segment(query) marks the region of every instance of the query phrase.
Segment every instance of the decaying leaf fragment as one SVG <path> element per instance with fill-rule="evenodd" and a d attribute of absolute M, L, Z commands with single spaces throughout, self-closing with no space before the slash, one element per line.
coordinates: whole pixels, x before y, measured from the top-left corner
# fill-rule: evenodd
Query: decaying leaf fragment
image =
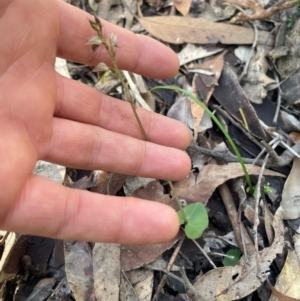
<path fill-rule="evenodd" d="M 201 74 L 196 74 L 193 79 L 193 92 L 196 97 L 198 97 L 207 104 L 210 98 L 213 93 L 215 87 L 218 83 L 224 64 L 224 52 L 216 56 L 212 57 L 206 59 L 201 66 L 202 69 L 213 72 L 212 76 Z M 198 135 L 199 125 L 203 118 L 205 113 L 202 107 L 198 105 L 195 101 L 191 99 L 191 109 L 193 117 L 194 123 L 194 139 L 196 142 Z"/>
<path fill-rule="evenodd" d="M 191 6 L 192 0 L 174 0 L 173 2 L 175 7 L 183 16 L 187 16 L 189 12 Z"/>
<path fill-rule="evenodd" d="M 215 47 L 209 46 L 211 47 L 203 46 L 197 46 L 193 44 L 188 44 L 177 54 L 180 62 L 180 66 L 184 65 L 187 63 L 203 58 L 211 56 L 222 51 L 223 49 L 224 48 Z"/>
<path fill-rule="evenodd" d="M 300 187 L 299 183 L 300 175 L 300 158 L 294 157 L 293 162 L 293 166 L 291 171 L 285 183 L 283 191 L 282 196 L 281 206 L 283 210 L 283 218 L 286 219 L 296 219 L 300 217 Z"/>
<path fill-rule="evenodd" d="M 268 64 L 265 57 L 265 52 L 261 48 L 251 59 L 246 77 L 242 80 L 246 83 L 244 83 L 243 88 L 247 96 L 250 101 L 257 104 L 261 104 L 263 100 L 267 95 L 267 91 L 270 90 L 276 85 L 276 81 L 268 77 L 266 74 L 268 70 Z"/>
<path fill-rule="evenodd" d="M 283 268 L 276 283 L 275 288 L 271 288 L 273 293 L 269 301 L 279 301 L 283 300 L 288 301 L 293 301 L 300 300 L 300 289 L 299 291 L 300 284 L 300 280 L 299 276 L 300 270 L 300 264 L 299 259 L 297 256 L 296 251 L 289 249 L 287 258 Z"/>
<path fill-rule="evenodd" d="M 126 272 L 128 279 L 132 285 L 137 296 L 139 301 L 151 301 L 152 291 L 153 289 L 154 271 L 148 269 L 140 268 L 141 269 L 136 269 Z"/>

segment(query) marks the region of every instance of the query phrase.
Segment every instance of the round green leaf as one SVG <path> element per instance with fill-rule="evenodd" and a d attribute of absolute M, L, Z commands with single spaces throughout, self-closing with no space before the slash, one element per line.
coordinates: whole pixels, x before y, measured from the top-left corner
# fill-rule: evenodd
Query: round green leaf
<path fill-rule="evenodd" d="M 183 208 L 183 210 L 185 213 L 188 222 L 187 223 L 184 230 L 187 237 L 191 239 L 196 239 L 200 237 L 205 229 L 207 228 L 208 224 L 208 217 L 207 212 L 205 206 L 201 203 L 192 203 L 194 204 L 190 204 Z M 178 211 L 178 215 L 180 220 L 180 224 L 184 224 L 184 220 L 181 211 Z"/>
<path fill-rule="evenodd" d="M 235 248 L 227 251 L 226 255 L 232 256 L 232 258 L 224 257 L 223 261 L 222 262 L 224 266 L 235 266 L 238 262 L 240 258 L 241 254 L 241 253 L 240 249 Z"/>

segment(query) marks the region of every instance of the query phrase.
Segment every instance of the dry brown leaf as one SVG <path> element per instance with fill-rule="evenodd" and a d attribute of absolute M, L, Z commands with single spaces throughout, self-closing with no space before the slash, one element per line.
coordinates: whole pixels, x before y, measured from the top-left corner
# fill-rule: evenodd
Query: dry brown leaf
<path fill-rule="evenodd" d="M 123 187 L 125 195 L 128 196 L 133 196 L 134 192 L 140 188 L 142 189 L 143 188 L 147 187 L 148 184 L 156 181 L 155 179 L 151 178 L 147 178 L 132 176 L 128 176 L 126 179 L 126 181 Z M 148 199 L 147 196 L 146 199 Z M 150 200 L 152 200 L 151 198 Z"/>
<path fill-rule="evenodd" d="M 209 76 L 198 74 L 195 75 L 193 79 L 193 90 L 194 90 L 193 94 L 198 97 L 207 104 L 210 98 L 213 93 L 215 85 L 217 85 L 220 76 L 224 65 L 224 52 L 216 56 L 212 57 L 205 60 L 201 66 L 201 68 L 205 70 L 211 71 L 215 74 L 213 76 Z M 195 101 L 191 99 L 191 109 L 193 117 L 194 125 L 194 140 L 197 141 L 199 125 L 204 115 L 204 111 L 202 107 L 198 105 Z M 204 80 L 207 76 L 210 80 L 209 86 L 205 80 Z"/>
<path fill-rule="evenodd" d="M 177 241 L 183 237 L 183 233 L 180 231 L 174 239 L 169 242 L 161 244 L 147 245 L 123 245 L 121 248 L 121 264 L 123 271 L 127 271 L 141 267 L 144 264 L 150 263 L 163 253 L 165 251 L 173 246 Z"/>
<path fill-rule="evenodd" d="M 94 280 L 95 294 L 97 301 L 119 301 L 120 272 L 121 274 L 120 259 L 120 244 L 114 244 L 96 243 L 93 249 L 93 270 Z"/>
<path fill-rule="evenodd" d="M 224 49 L 223 48 L 211 46 L 199 46 L 192 44 L 188 43 L 177 55 L 179 59 L 180 65 L 181 66 L 193 61 L 196 60 L 207 57 L 211 56 L 220 52 Z"/>
<path fill-rule="evenodd" d="M 139 300 L 133 287 L 126 275 L 122 270 L 121 278 L 120 293 L 120 301 L 139 301 Z"/>
<path fill-rule="evenodd" d="M 244 92 L 245 90 L 246 95 L 250 101 L 257 104 L 262 104 L 263 100 L 267 95 L 267 91 L 272 89 L 276 85 L 276 81 L 268 77 L 266 74 L 268 70 L 268 64 L 266 59 L 264 50 L 258 48 L 257 54 L 252 57 L 249 65 L 247 74 L 244 79 L 245 83 L 243 86 Z"/>
<path fill-rule="evenodd" d="M 232 116 L 245 126 L 241 114 L 240 110 L 242 110 L 247 122 L 248 127 L 250 132 L 261 139 L 265 139 L 265 133 L 262 127 L 255 111 L 249 101 L 244 91 L 241 87 L 235 73 L 233 71 L 229 66 L 225 65 L 219 80 L 219 85 L 215 87 L 213 94 L 217 100 L 231 116 Z"/>
<path fill-rule="evenodd" d="M 276 254 L 281 253 L 284 243 L 284 228 L 282 220 L 282 210 L 277 210 L 274 217 L 273 225 L 275 233 L 275 238 L 273 244 L 268 248 L 266 248 L 260 252 L 260 261 L 256 263 L 256 254 L 249 256 L 247 261 L 242 257 L 237 265 L 232 267 L 224 267 L 212 270 L 207 273 L 194 283 L 195 289 L 199 291 L 203 297 L 210 301 L 214 300 L 219 301 L 240 299 L 248 295 L 257 289 L 261 285 L 261 281 L 263 281 L 267 278 L 269 267 L 276 256 Z"/>
<path fill-rule="evenodd" d="M 179 96 L 169 110 L 167 114 L 168 117 L 175 119 L 181 122 L 191 129 L 193 128 L 193 120 L 191 110 L 191 105 L 189 97 L 184 94 L 180 94 Z"/>
<path fill-rule="evenodd" d="M 32 292 L 26 299 L 26 301 L 37 301 L 48 300 L 48 296 L 49 297 L 56 282 L 56 281 L 53 277 L 51 278 L 45 278 L 39 281 L 35 286 Z"/>
<path fill-rule="evenodd" d="M 183 16 L 187 16 L 189 12 L 191 6 L 192 0 L 174 0 L 173 3 L 175 7 Z"/>
<path fill-rule="evenodd" d="M 112 195 L 116 195 L 117 191 L 121 189 L 124 184 L 125 181 L 127 176 L 119 174 L 106 172 L 102 171 L 98 170 L 100 171 L 93 171 L 92 179 L 96 179 L 95 183 L 91 189 L 92 192 L 96 192 L 102 194 Z"/>
<path fill-rule="evenodd" d="M 216 188 L 220 185 L 231 179 L 244 176 L 244 174 L 241 165 L 238 163 L 231 163 L 227 165 L 216 165 L 212 164 L 204 166 L 199 175 L 197 181 L 194 185 L 192 180 L 190 180 L 184 190 L 182 186 L 181 181 L 175 183 L 175 188 L 179 187 L 178 192 L 178 197 L 185 199 L 187 203 L 200 202 L 206 205 L 209 199 Z M 247 171 L 251 175 L 259 175 L 261 168 L 250 164 L 246 164 Z M 271 170 L 265 169 L 264 171 L 264 175 L 285 177 L 285 175 Z"/>
<path fill-rule="evenodd" d="M 93 269 L 92 256 L 89 244 L 87 242 L 75 241 L 64 241 L 65 263 L 65 268 L 67 277 L 69 284 L 72 291 L 76 300 L 85 300 L 96 301 L 94 290 L 94 282 Z"/>
<path fill-rule="evenodd" d="M 139 18 L 139 21 L 148 32 L 155 37 L 165 42 L 176 44 L 188 43 L 205 44 L 215 44 L 219 43 L 226 44 L 253 44 L 254 40 L 254 32 L 252 29 L 229 24 L 211 22 L 204 19 L 173 16 L 158 16 L 156 17 L 149 17 Z M 274 38 L 271 38 L 269 32 L 259 31 L 258 36 L 258 44 L 265 44 L 269 46 L 274 46 Z"/>
<path fill-rule="evenodd" d="M 283 218 L 286 219 L 296 219 L 300 217 L 300 188 L 299 184 L 300 172 L 300 158 L 296 157 L 294 157 L 293 162 L 293 166 L 291 171 L 286 181 L 283 189 L 282 196 L 281 206 L 283 210 Z"/>
<path fill-rule="evenodd" d="M 131 270 L 126 273 L 128 278 L 134 289 L 139 301 L 151 301 L 151 299 L 153 288 L 154 271 L 147 269 L 141 268 L 139 269 Z"/>
<path fill-rule="evenodd" d="M 300 263 L 295 251 L 289 250 L 284 266 L 282 270 L 276 283 L 275 288 L 268 283 L 271 289 L 273 294 L 268 301 L 300 301 L 300 289 L 299 291 L 300 284 L 300 280 L 299 276 L 300 270 Z"/>
<path fill-rule="evenodd" d="M 138 198 L 140 198 L 153 201 L 158 201 L 164 197 L 164 189 L 162 185 L 156 180 L 149 182 L 145 187 L 141 187 L 135 190 L 131 195 L 132 196 Z"/>

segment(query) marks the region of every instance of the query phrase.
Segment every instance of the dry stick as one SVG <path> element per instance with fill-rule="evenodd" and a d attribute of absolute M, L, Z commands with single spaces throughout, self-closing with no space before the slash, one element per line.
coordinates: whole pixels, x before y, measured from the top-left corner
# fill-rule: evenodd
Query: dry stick
<path fill-rule="evenodd" d="M 255 206 L 254 224 L 253 227 L 254 236 L 254 240 L 256 255 L 257 271 L 257 275 L 259 275 L 261 274 L 260 263 L 260 257 L 258 247 L 258 238 L 257 233 L 259 221 L 258 214 L 258 209 L 261 196 L 261 189 L 260 189 L 264 171 L 269 157 L 269 155 L 268 153 L 264 159 L 264 161 L 260 171 L 256 187 Z"/>
<path fill-rule="evenodd" d="M 180 269 L 180 272 L 182 276 L 182 278 L 179 277 L 175 275 L 166 269 L 156 267 L 149 264 L 146 264 L 142 266 L 144 267 L 154 271 L 159 271 L 165 273 L 164 277 L 165 276 L 168 276 L 180 282 L 181 283 L 196 296 L 196 300 L 199 301 L 206 301 L 206 299 L 200 295 L 200 293 L 196 290 L 187 277 L 185 273 L 183 268 Z M 152 301 L 154 300 L 153 298 Z"/>
<path fill-rule="evenodd" d="M 202 248 L 197 242 L 196 240 L 192 239 L 193 242 L 196 246 L 202 253 L 206 258 L 215 270 L 216 269 L 218 268 L 216 266 L 210 258 Z"/>
<path fill-rule="evenodd" d="M 257 27 L 254 22 L 253 24 L 255 36 L 254 41 L 251 48 L 250 58 L 249 59 L 245 65 L 242 73 L 238 79 L 239 82 L 241 82 L 244 77 L 247 73 L 248 69 L 249 66 L 254 53 L 255 49 L 257 45 L 258 37 L 258 32 Z"/>
<path fill-rule="evenodd" d="M 235 17 L 232 18 L 231 21 L 233 23 L 240 21 L 259 20 L 263 20 L 268 19 L 273 15 L 278 12 L 292 7 L 298 4 L 299 4 L 299 0 L 283 0 L 285 1 L 280 1 L 272 6 L 266 10 L 262 8 L 259 12 L 255 12 L 251 15 L 246 14 L 243 10 L 239 8 L 239 10 L 243 12 L 241 13 Z M 238 6 L 234 5 L 232 6 L 236 7 Z"/>
<path fill-rule="evenodd" d="M 268 143 L 268 147 L 269 146 L 273 149 L 274 149 L 278 146 L 279 140 L 278 142 L 278 137 L 277 137 L 273 139 Z M 252 164 L 254 165 L 257 164 L 259 158 L 267 151 L 265 147 L 257 156 L 254 160 Z M 261 144 L 265 146 L 266 142 L 265 141 L 261 141 Z M 262 163 L 261 162 L 260 167 L 263 163 L 263 160 Z"/>
<path fill-rule="evenodd" d="M 273 125 L 275 125 L 277 124 L 277 120 L 279 115 L 281 103 L 281 97 L 282 91 L 280 87 L 279 80 L 277 73 L 275 70 L 274 66 L 272 66 L 272 69 L 275 80 L 278 86 L 278 92 L 276 108 L 275 113 L 273 119 Z"/>
<path fill-rule="evenodd" d="M 180 250 L 182 245 L 185 238 L 185 235 L 179 242 L 176 247 L 176 248 L 173 253 L 167 266 L 166 270 L 169 271 L 170 271 L 178 254 Z M 167 277 L 166 273 L 162 278 L 160 282 L 152 299 L 152 301 L 154 301 L 158 300 L 159 293 L 161 292 L 165 284 Z"/>
<path fill-rule="evenodd" d="M 190 282 L 187 276 L 183 267 L 181 267 L 180 270 L 180 272 L 182 276 L 183 281 L 186 287 L 188 287 L 189 291 L 188 290 L 187 294 L 190 295 L 190 291 L 192 292 L 193 296 L 190 297 L 194 297 L 194 296 L 200 301 L 206 301 L 206 300 L 195 288 Z"/>
<path fill-rule="evenodd" d="M 215 158 L 221 159 L 225 162 L 228 163 L 235 162 L 239 162 L 238 158 L 228 150 L 222 151 L 217 151 L 208 149 L 194 145 L 190 144 L 189 147 L 189 148 L 197 151 L 203 154 L 214 157 Z M 245 164 L 253 164 L 255 163 L 253 163 L 255 159 L 246 158 L 242 158 Z M 256 165 L 260 165 L 259 166 L 264 162 L 262 160 L 258 160 L 256 163 Z"/>
<path fill-rule="evenodd" d="M 218 187 L 218 190 L 222 198 L 225 207 L 235 235 L 236 240 L 240 249 L 242 250 L 244 255 L 245 255 L 245 261 L 247 261 L 247 255 L 251 255 L 255 253 L 255 248 L 244 226 L 239 220 L 238 215 L 234 201 L 227 184 L 223 184 Z M 243 243 L 243 238 L 244 240 L 245 243 Z"/>

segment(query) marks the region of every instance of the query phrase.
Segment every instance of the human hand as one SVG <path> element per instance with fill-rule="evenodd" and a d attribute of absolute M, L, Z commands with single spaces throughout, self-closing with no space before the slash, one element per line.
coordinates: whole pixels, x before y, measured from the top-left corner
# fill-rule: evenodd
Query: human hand
<path fill-rule="evenodd" d="M 36 162 L 40 159 L 76 168 L 87 169 L 100 169 L 119 173 L 175 180 L 182 178 L 190 171 L 189 157 L 182 150 L 189 144 L 190 136 L 185 126 L 174 120 L 140 109 L 138 113 L 151 142 L 145 142 L 134 118 L 129 104 L 101 94 L 92 88 L 61 76 L 54 71 L 55 56 L 89 65 L 97 65 L 101 60 L 109 65 L 109 58 L 100 46 L 95 53 L 84 42 L 95 33 L 89 23 L 90 15 L 59 0 L 1 0 L 0 5 L 0 156 L 0 229 L 55 238 L 124 243 L 153 243 L 168 240 L 178 232 L 179 224 L 176 212 L 163 204 L 131 198 L 121 198 L 96 194 L 64 187 L 47 179 L 31 174 Z M 178 60 L 175 54 L 165 46 L 145 36 L 137 35 L 103 21 L 105 34 L 116 33 L 118 40 L 116 60 L 120 69 L 124 69 L 150 77 L 163 78 L 177 74 Z"/>

